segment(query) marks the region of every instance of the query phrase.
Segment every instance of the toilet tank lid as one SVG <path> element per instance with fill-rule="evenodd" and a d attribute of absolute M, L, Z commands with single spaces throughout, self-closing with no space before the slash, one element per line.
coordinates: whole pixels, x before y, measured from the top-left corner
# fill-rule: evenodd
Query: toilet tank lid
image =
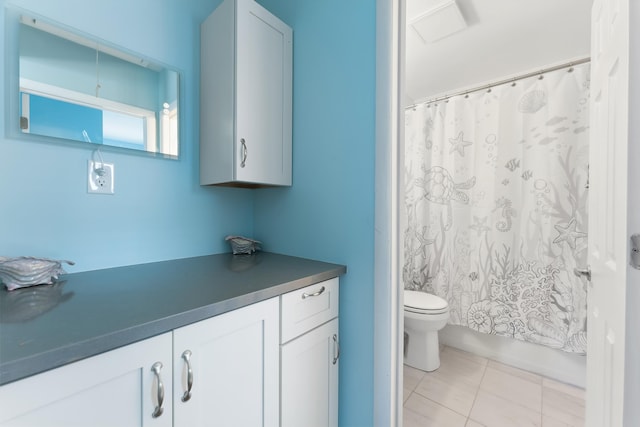
<path fill-rule="evenodd" d="M 405 290 L 404 293 L 404 306 L 425 310 L 440 310 L 446 308 L 448 305 L 447 301 L 435 295 L 424 292 Z"/>

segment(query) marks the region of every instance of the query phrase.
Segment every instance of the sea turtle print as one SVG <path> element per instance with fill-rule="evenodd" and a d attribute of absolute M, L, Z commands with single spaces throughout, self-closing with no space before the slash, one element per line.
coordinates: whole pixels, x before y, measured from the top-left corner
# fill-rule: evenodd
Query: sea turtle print
<path fill-rule="evenodd" d="M 423 189 L 423 197 L 429 201 L 447 206 L 447 217 L 445 230 L 449 230 L 452 224 L 452 212 L 451 199 L 467 205 L 469 201 L 468 195 L 459 190 L 466 190 L 472 188 L 476 182 L 475 176 L 463 183 L 454 183 L 449 171 L 438 165 L 424 171 L 424 177 L 416 179 L 415 185 Z"/>

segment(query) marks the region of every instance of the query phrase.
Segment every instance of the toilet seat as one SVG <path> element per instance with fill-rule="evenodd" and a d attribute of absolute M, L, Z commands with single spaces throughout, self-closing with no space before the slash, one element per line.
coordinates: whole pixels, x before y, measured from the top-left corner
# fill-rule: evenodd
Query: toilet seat
<path fill-rule="evenodd" d="M 447 301 L 435 295 L 423 292 L 406 290 L 404 292 L 404 310 L 412 313 L 428 315 L 445 313 L 449 309 Z"/>

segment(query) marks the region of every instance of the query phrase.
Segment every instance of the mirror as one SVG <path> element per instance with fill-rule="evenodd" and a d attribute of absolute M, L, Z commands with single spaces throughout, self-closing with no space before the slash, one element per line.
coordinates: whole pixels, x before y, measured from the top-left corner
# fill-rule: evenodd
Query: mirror
<path fill-rule="evenodd" d="M 178 100 L 179 76 L 177 72 L 147 60 L 76 34 L 25 14 L 20 16 L 18 52 L 19 60 L 19 124 L 21 133 L 77 141 L 94 145 L 105 145 L 162 154 L 168 157 L 178 157 Z"/>

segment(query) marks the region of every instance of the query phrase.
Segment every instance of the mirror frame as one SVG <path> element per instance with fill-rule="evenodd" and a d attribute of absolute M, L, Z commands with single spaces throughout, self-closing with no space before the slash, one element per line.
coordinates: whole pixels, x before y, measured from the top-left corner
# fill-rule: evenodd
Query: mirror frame
<path fill-rule="evenodd" d="M 113 43 L 64 24 L 11 4 L 6 4 L 4 8 L 5 68 L 5 115 L 4 119 L 5 129 L 5 136 L 9 139 L 66 146 L 93 151 L 97 149 L 131 155 L 178 160 L 182 157 L 184 145 L 183 131 L 184 85 L 184 72 L 178 68 Z M 20 59 L 19 42 L 20 26 L 25 24 L 20 21 L 24 15 L 41 21 L 47 25 L 58 28 L 62 31 L 96 43 L 105 48 L 107 54 L 113 51 L 117 51 L 128 57 L 137 58 L 143 61 L 176 73 L 178 93 L 177 98 L 178 107 L 177 142 L 177 155 L 163 153 L 101 144 L 87 143 L 82 141 L 22 132 L 20 125 Z"/>

